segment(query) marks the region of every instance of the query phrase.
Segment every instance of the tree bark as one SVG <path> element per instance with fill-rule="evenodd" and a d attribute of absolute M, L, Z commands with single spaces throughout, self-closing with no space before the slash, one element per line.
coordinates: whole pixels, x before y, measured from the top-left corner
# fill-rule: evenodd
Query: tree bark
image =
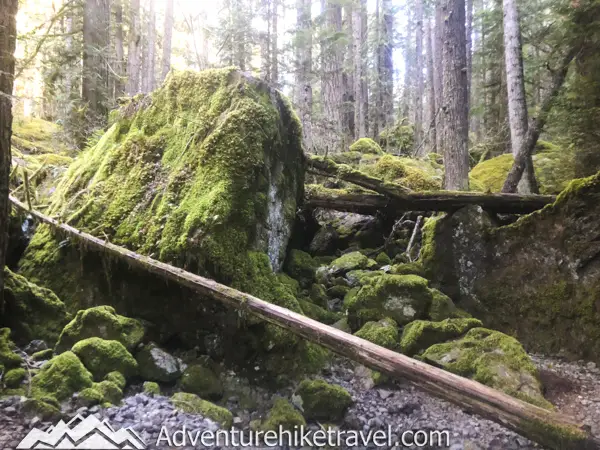
<path fill-rule="evenodd" d="M 167 0 L 165 15 L 162 56 L 162 73 L 161 80 L 165 79 L 170 70 L 171 66 L 172 39 L 174 18 L 173 7 L 174 0 Z"/>
<path fill-rule="evenodd" d="M 113 74 L 115 85 L 114 97 L 121 97 L 124 93 L 124 52 L 123 29 L 123 11 L 122 0 L 115 0 L 115 69 L 115 74 Z"/>
<path fill-rule="evenodd" d="M 155 4 L 155 0 L 149 0 L 149 6 L 148 18 L 147 27 L 148 25 L 147 34 L 147 57 L 148 59 L 146 63 L 147 72 L 146 77 L 147 83 L 145 92 L 150 92 L 154 90 L 155 86 L 155 71 L 156 37 L 156 27 Z"/>
<path fill-rule="evenodd" d="M 303 141 L 306 151 L 310 153 L 314 152 L 314 146 L 312 128 L 313 95 L 312 86 L 312 30 L 311 5 L 310 0 L 296 0 L 297 20 L 297 27 L 295 51 L 296 79 L 295 96 L 295 100 L 302 125 Z"/>
<path fill-rule="evenodd" d="M 416 53 L 415 57 L 416 83 L 416 91 L 414 108 L 415 112 L 415 120 L 414 143 L 417 156 L 421 156 L 425 152 L 425 147 L 422 143 L 423 137 L 423 125 L 424 119 L 423 108 L 424 104 L 423 100 L 424 96 L 423 61 L 423 38 L 424 16 L 424 9 L 423 0 L 417 0 L 416 9 L 415 25 L 416 27 L 415 34 L 416 46 L 415 44 Z"/>
<path fill-rule="evenodd" d="M 469 186 L 468 121 L 468 93 L 466 67 L 465 17 L 465 0 L 443 0 L 444 25 L 443 30 L 444 43 L 443 52 L 443 96 L 444 120 L 443 133 L 445 174 L 444 187 L 448 190 L 468 190 Z"/>
<path fill-rule="evenodd" d="M 411 117 L 413 110 L 411 103 L 412 98 L 415 98 L 414 85 L 413 86 L 415 71 L 412 44 L 413 16 L 414 17 L 413 13 L 409 11 L 407 14 L 407 18 L 406 33 L 404 45 L 404 74 L 401 109 L 401 118 L 411 123 Z"/>
<path fill-rule="evenodd" d="M 83 36 L 84 43 L 83 62 L 82 99 L 87 105 L 87 114 L 88 126 L 96 128 L 102 125 L 106 119 L 107 112 L 108 86 L 108 67 L 106 62 L 108 57 L 109 45 L 110 10 L 108 0 L 85 0 L 84 9 Z"/>
<path fill-rule="evenodd" d="M 436 113 L 437 117 L 436 122 L 436 145 L 438 152 L 443 153 L 443 129 L 444 115 L 440 111 L 443 107 L 443 29 L 444 23 L 442 5 L 442 0 L 436 0 L 435 9 L 435 32 L 433 37 L 434 51 L 434 81 L 436 101 Z"/>
<path fill-rule="evenodd" d="M 128 48 L 127 71 L 127 80 L 126 91 L 129 96 L 133 96 L 140 92 L 140 46 L 141 42 L 140 31 L 140 4 L 139 0 L 131 0 L 130 2 L 129 23 L 129 41 Z"/>
<path fill-rule="evenodd" d="M 472 74 L 472 50 L 473 45 L 472 41 L 473 27 L 473 0 L 466 0 L 466 49 L 467 67 L 466 65 L 467 77 L 468 99 L 470 105 L 471 96 Z"/>
<path fill-rule="evenodd" d="M 9 197 L 9 181 L 11 160 L 12 112 L 12 101 L 15 67 L 15 59 L 14 55 L 17 35 L 16 18 L 18 7 L 18 0 L 0 0 L 0 317 L 4 312 L 4 271 L 8 241 L 8 233 L 10 216 Z"/>
<path fill-rule="evenodd" d="M 430 152 L 437 152 L 437 111 L 435 85 L 435 71 L 434 66 L 433 43 L 432 45 L 434 31 L 433 31 L 431 22 L 429 19 L 426 29 L 426 46 L 427 68 L 427 84 L 429 115 L 430 119 L 428 140 L 429 144 L 428 147 Z"/>
<path fill-rule="evenodd" d="M 393 107 L 394 89 L 393 76 L 393 61 L 392 57 L 393 51 L 393 32 L 394 20 L 391 0 L 382 0 L 382 32 L 380 48 L 379 47 L 381 63 L 379 75 L 382 81 L 381 100 L 382 109 L 380 112 L 380 130 L 394 123 Z"/>
<path fill-rule="evenodd" d="M 578 52 L 580 47 L 579 43 L 575 43 L 568 51 L 564 57 L 559 68 L 554 74 L 550 89 L 548 90 L 540 108 L 537 118 L 532 118 L 529 124 L 526 136 L 516 156 L 502 189 L 502 193 L 513 193 L 517 191 L 518 185 L 524 171 L 525 171 L 541 132 L 544 127 L 557 96 L 565 81 L 570 64 Z"/>
<path fill-rule="evenodd" d="M 367 136 L 366 104 L 368 93 L 364 92 L 363 88 L 365 84 L 367 73 L 365 65 L 367 42 L 366 43 L 367 33 L 366 29 L 367 25 L 363 19 L 366 9 L 366 0 L 359 0 L 359 4 L 352 11 L 353 33 L 352 40 L 353 44 L 354 72 L 354 94 L 355 104 L 354 111 L 355 117 L 354 121 L 355 125 L 355 140 Z"/>
<path fill-rule="evenodd" d="M 84 244 L 86 248 L 103 253 L 127 262 L 132 268 L 156 275 L 164 279 L 186 287 L 238 310 L 251 313 L 255 316 L 373 369 L 397 378 L 407 380 L 423 390 L 498 423 L 520 434 L 553 450 L 600 450 L 600 441 L 591 436 L 571 419 L 551 411 L 529 404 L 471 380 L 467 379 L 382 347 L 279 306 L 267 302 L 211 280 L 164 263 L 107 242 L 34 211 L 32 215 L 58 231 Z M 27 207 L 12 197 L 12 202 L 20 208 Z"/>

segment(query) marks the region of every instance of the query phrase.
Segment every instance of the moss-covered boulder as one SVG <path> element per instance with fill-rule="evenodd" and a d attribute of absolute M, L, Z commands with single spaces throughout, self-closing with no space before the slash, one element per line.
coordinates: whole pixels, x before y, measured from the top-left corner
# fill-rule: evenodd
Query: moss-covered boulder
<path fill-rule="evenodd" d="M 93 384 L 92 389 L 94 389 L 101 393 L 103 398 L 102 403 L 109 403 L 113 405 L 118 405 L 121 401 L 123 397 L 123 393 L 121 388 L 113 382 L 108 380 L 104 380 L 100 382 Z"/>
<path fill-rule="evenodd" d="M 376 277 L 368 278 L 362 287 L 353 289 L 345 296 L 344 303 L 348 312 L 348 320 L 353 329 L 358 329 L 367 322 L 380 320 L 388 317 L 394 320 L 397 324 L 402 326 L 416 319 L 424 318 L 431 304 L 433 296 L 432 292 L 429 288 L 427 280 L 415 275 L 396 275 L 382 274 Z"/>
<path fill-rule="evenodd" d="M 127 383 L 125 377 L 121 372 L 117 371 L 112 371 L 107 374 L 104 378 L 104 380 L 109 381 L 117 386 L 122 390 L 124 389 Z"/>
<path fill-rule="evenodd" d="M 0 365 L 7 369 L 8 369 L 20 366 L 23 361 L 21 356 L 14 352 L 14 343 L 10 340 L 11 330 L 8 328 L 0 328 Z"/>
<path fill-rule="evenodd" d="M 161 393 L 160 387 L 158 383 L 149 381 L 145 381 L 147 382 L 144 382 L 142 388 L 144 393 L 154 396 L 162 394 Z"/>
<path fill-rule="evenodd" d="M 357 152 L 361 154 L 383 154 L 381 147 L 373 140 L 369 138 L 360 138 L 351 145 L 350 146 L 350 152 Z"/>
<path fill-rule="evenodd" d="M 129 378 L 137 374 L 138 365 L 135 359 L 119 341 L 111 340 L 106 340 L 94 337 L 83 340 L 75 344 L 71 350 L 75 353 L 94 377 L 95 380 L 102 380 L 111 372 L 116 371 L 122 374 L 125 378 Z"/>
<path fill-rule="evenodd" d="M 34 398 L 29 398 L 21 405 L 21 413 L 26 417 L 38 417 L 45 421 L 54 421 L 61 417 L 61 412 L 58 405 Z"/>
<path fill-rule="evenodd" d="M 41 350 L 32 354 L 30 357 L 33 361 L 45 361 L 51 359 L 53 355 L 53 350 L 51 349 L 44 349 L 46 350 Z"/>
<path fill-rule="evenodd" d="M 173 356 L 153 343 L 147 345 L 136 354 L 136 360 L 138 364 L 139 375 L 145 380 L 161 382 L 173 382 L 180 378 L 181 372 L 179 361 Z"/>
<path fill-rule="evenodd" d="M 574 149 L 566 150 L 547 143 L 542 147 L 542 151 L 532 155 L 534 169 L 540 192 L 544 194 L 559 194 L 577 175 L 576 158 Z M 479 186 L 485 191 L 500 192 L 510 169 L 514 161 L 513 154 L 505 154 L 480 162 L 471 170 L 470 177 L 475 187 Z"/>
<path fill-rule="evenodd" d="M 483 321 L 484 325 L 516 337 L 528 351 L 550 354 L 561 354 L 574 359 L 587 358 L 600 363 L 600 311 L 599 307 L 600 269 L 597 256 L 600 252 L 597 230 L 600 217 L 600 174 L 590 178 L 573 181 L 554 203 L 539 211 L 523 217 L 511 225 L 501 226 L 479 207 L 466 207 L 454 213 L 427 220 L 423 232 L 422 260 L 428 277 L 434 285 L 450 296 L 458 306 Z"/>
<path fill-rule="evenodd" d="M 347 253 L 336 259 L 329 265 L 329 273 L 333 275 L 341 275 L 354 270 L 372 269 L 378 266 L 376 262 L 357 250 L 353 252 Z"/>
<path fill-rule="evenodd" d="M 439 322 L 435 322 L 419 320 L 410 323 L 404 328 L 400 342 L 400 346 L 403 353 L 411 356 L 420 352 L 435 344 L 455 339 L 463 335 L 472 328 L 481 327 L 483 323 L 476 319 L 447 319 Z"/>
<path fill-rule="evenodd" d="M 318 263 L 311 257 L 311 255 L 303 251 L 296 249 L 291 249 L 286 260 L 285 268 L 286 272 L 293 278 L 299 282 L 301 286 L 306 287 L 310 286 L 315 277 L 315 272 L 318 267 Z"/>
<path fill-rule="evenodd" d="M 340 386 L 331 384 L 321 379 L 314 380 L 303 380 L 298 387 L 296 393 L 302 398 L 302 406 L 306 419 L 338 421 L 343 418 L 345 411 L 353 402 L 352 398 L 346 389 Z"/>
<path fill-rule="evenodd" d="M 433 296 L 431 305 L 428 312 L 428 318 L 432 321 L 437 322 L 451 318 L 466 318 L 470 317 L 470 314 L 456 307 L 451 298 L 436 289 L 431 289 L 432 294 Z"/>
<path fill-rule="evenodd" d="M 378 345 L 384 347 L 391 349 L 395 349 L 398 345 L 399 331 L 398 326 L 394 320 L 388 318 L 375 322 L 367 322 L 360 330 L 355 333 L 356 336 L 365 339 Z"/>
<path fill-rule="evenodd" d="M 387 127 L 381 131 L 378 137 L 378 141 L 382 147 L 395 153 L 407 153 L 412 151 L 414 144 L 414 127 L 402 120 L 395 123 Z"/>
<path fill-rule="evenodd" d="M 272 407 L 263 423 L 261 424 L 260 429 L 266 431 L 279 431 L 280 427 L 284 430 L 294 430 L 294 427 L 306 426 L 306 421 L 302 415 L 290 402 L 283 398 L 277 398 L 274 402 Z"/>
<path fill-rule="evenodd" d="M 206 399 L 219 400 L 223 395 L 223 386 L 218 376 L 209 368 L 199 364 L 195 364 L 187 367 L 183 373 L 180 382 L 180 387 L 182 391 L 192 393 Z"/>
<path fill-rule="evenodd" d="M 181 411 L 188 413 L 201 415 L 206 418 L 210 419 L 220 424 L 223 429 L 227 429 L 231 428 L 233 421 L 233 416 L 229 410 L 202 399 L 196 395 L 190 393 L 178 392 L 171 397 L 171 401 L 175 408 Z"/>
<path fill-rule="evenodd" d="M 3 376 L 2 381 L 5 387 L 6 388 L 11 389 L 18 388 L 27 376 L 27 370 L 23 368 L 16 368 L 7 371 Z"/>
<path fill-rule="evenodd" d="M 428 348 L 421 356 L 422 360 L 441 366 L 445 369 L 503 391 L 508 394 L 542 407 L 550 408 L 551 406 L 543 397 L 537 370 L 529 357 L 519 342 L 511 337 L 499 332 L 479 327 L 471 329 L 463 338 L 453 341 L 434 345 Z"/>
<path fill-rule="evenodd" d="M 67 351 L 53 358 L 45 364 L 37 374 L 33 377 L 31 385 L 32 396 L 38 398 L 42 398 L 46 397 L 53 398 L 60 402 L 68 399 L 75 393 L 92 386 L 93 380 L 92 375 L 73 352 Z"/>
<path fill-rule="evenodd" d="M 1 320 L 2 324 L 12 329 L 15 338 L 22 342 L 28 342 L 34 339 L 41 339 L 52 345 L 56 342 L 63 328 L 69 321 L 71 317 L 66 308 L 65 304 L 51 291 L 31 283 L 25 278 L 5 268 L 4 273 L 5 282 L 4 287 L 5 310 Z"/>
<path fill-rule="evenodd" d="M 84 389 L 77 394 L 77 398 L 76 402 L 78 406 L 89 407 L 95 405 L 101 405 L 104 401 L 104 396 L 102 392 L 94 387 Z"/>
<path fill-rule="evenodd" d="M 144 327 L 139 321 L 123 316 L 117 314 L 112 306 L 99 306 L 83 310 L 78 311 L 74 319 L 64 327 L 55 348 L 55 352 L 60 353 L 69 349 L 78 342 L 85 339 L 95 337 L 107 340 L 114 340 L 118 341 L 126 347 L 130 351 L 136 348 L 141 341 L 144 335 Z"/>
<path fill-rule="evenodd" d="M 430 160 L 423 160 L 408 158 L 402 158 L 387 154 L 374 163 L 361 168 L 362 171 L 369 175 L 391 182 L 402 185 L 410 189 L 419 191 L 436 190 L 441 189 L 441 184 L 443 173 L 443 168 Z"/>

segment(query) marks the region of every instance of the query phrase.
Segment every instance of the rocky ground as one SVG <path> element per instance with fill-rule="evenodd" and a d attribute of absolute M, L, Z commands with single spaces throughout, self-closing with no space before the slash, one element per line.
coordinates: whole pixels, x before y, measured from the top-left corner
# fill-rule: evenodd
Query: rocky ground
<path fill-rule="evenodd" d="M 496 449 L 500 450 L 541 448 L 526 439 L 492 422 L 469 414 L 448 403 L 424 393 L 407 383 L 398 382 L 372 387 L 364 369 L 345 359 L 339 359 L 322 374 L 327 381 L 344 386 L 351 393 L 355 403 L 346 413 L 340 428 L 368 431 L 390 427 L 394 430 L 450 430 L 452 450 Z M 533 359 L 540 370 L 546 389 L 546 395 L 561 411 L 574 417 L 591 428 L 593 433 L 600 436 L 600 371 L 594 363 L 576 362 L 567 362 L 560 359 L 533 355 Z M 166 396 L 151 396 L 139 392 L 139 387 L 133 387 L 120 406 L 103 410 L 97 406 L 70 410 L 68 418 L 78 413 L 87 414 L 94 413 L 109 420 L 114 428 L 132 427 L 144 438 L 149 448 L 169 448 L 167 444 L 157 447 L 155 444 L 163 425 L 172 430 L 180 429 L 185 425 L 188 430 L 216 430 L 219 426 L 209 419 L 175 410 Z M 52 425 L 37 418 L 27 418 L 20 414 L 20 401 L 17 396 L 0 401 L 0 448 L 7 450 L 15 449 L 21 439 L 33 426 L 44 429 Z M 278 391 L 276 395 L 262 388 L 253 388 L 253 410 L 245 409 L 244 399 L 237 395 L 231 395 L 224 404 L 234 412 L 234 425 L 241 429 L 248 430 L 252 421 L 264 414 L 273 395 L 291 396 L 291 391 Z M 186 448 L 203 448 L 200 446 Z"/>

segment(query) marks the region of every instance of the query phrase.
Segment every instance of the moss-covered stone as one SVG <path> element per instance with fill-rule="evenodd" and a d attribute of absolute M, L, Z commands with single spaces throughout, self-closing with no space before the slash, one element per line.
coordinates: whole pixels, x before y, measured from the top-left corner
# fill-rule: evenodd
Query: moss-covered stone
<path fill-rule="evenodd" d="M 418 353 L 433 345 L 457 338 L 467 333 L 470 329 L 483 326 L 480 320 L 474 319 L 446 319 L 446 320 L 435 322 L 419 320 L 412 322 L 405 326 L 400 342 L 400 347 L 402 352 L 410 356 Z"/>
<path fill-rule="evenodd" d="M 160 395 L 161 393 L 160 387 L 158 383 L 149 381 L 147 381 L 143 383 L 143 392 L 147 394 L 154 395 L 152 396 Z"/>
<path fill-rule="evenodd" d="M 273 406 L 270 410 L 265 421 L 261 424 L 260 429 L 267 431 L 279 431 L 280 427 L 284 430 L 294 430 L 294 427 L 306 426 L 306 421 L 302 415 L 290 402 L 283 398 L 277 398 L 274 402 Z"/>
<path fill-rule="evenodd" d="M 352 287 L 361 286 L 366 283 L 369 278 L 378 277 L 383 273 L 380 271 L 354 270 L 352 271 L 348 272 L 345 276 L 346 279 Z"/>
<path fill-rule="evenodd" d="M 285 267 L 286 272 L 293 278 L 300 282 L 303 287 L 307 287 L 311 285 L 315 277 L 315 272 L 318 267 L 318 263 L 306 252 L 296 249 L 292 249 L 289 253 Z"/>
<path fill-rule="evenodd" d="M 436 289 L 431 289 L 433 296 L 431 305 L 428 312 L 428 316 L 432 321 L 437 322 L 451 318 L 469 318 L 470 314 L 456 307 L 452 299 Z"/>
<path fill-rule="evenodd" d="M 326 324 L 331 324 L 339 320 L 341 315 L 338 313 L 330 311 L 322 307 L 311 302 L 306 300 L 300 299 L 299 301 L 303 311 L 305 315 L 311 318 L 319 321 Z"/>
<path fill-rule="evenodd" d="M 320 284 L 313 283 L 310 290 L 310 298 L 313 303 L 323 308 L 327 308 L 327 302 L 329 297 L 324 285 Z"/>
<path fill-rule="evenodd" d="M 102 404 L 104 400 L 104 396 L 102 392 L 95 387 L 92 387 L 81 390 L 78 394 L 77 397 L 77 405 L 87 407 Z"/>
<path fill-rule="evenodd" d="M 222 429 L 227 429 L 231 428 L 233 421 L 233 416 L 229 410 L 202 399 L 195 394 L 179 392 L 171 396 L 171 401 L 176 409 L 188 413 L 201 415 L 214 421 L 221 425 Z"/>
<path fill-rule="evenodd" d="M 5 369 L 8 369 L 20 366 L 22 362 L 22 357 L 13 351 L 14 347 L 13 343 L 10 339 L 11 330 L 8 328 L 0 328 L 0 365 L 4 366 Z"/>
<path fill-rule="evenodd" d="M 350 146 L 350 152 L 357 152 L 361 154 L 383 154 L 381 147 L 373 140 L 369 138 L 361 138 L 356 141 Z"/>
<path fill-rule="evenodd" d="M 180 382 L 180 387 L 183 391 L 195 394 L 203 398 L 217 400 L 223 396 L 223 386 L 218 376 L 209 368 L 198 364 L 194 364 L 186 368 L 182 375 Z"/>
<path fill-rule="evenodd" d="M 442 169 L 428 160 L 420 160 L 408 158 L 400 158 L 392 155 L 386 154 L 375 163 L 363 168 L 364 172 L 374 177 L 382 179 L 385 181 L 402 185 L 412 190 L 423 191 L 441 189 Z"/>
<path fill-rule="evenodd" d="M 412 262 L 406 263 L 396 264 L 392 266 L 389 272 L 390 274 L 401 275 L 417 275 L 421 277 L 425 277 L 424 269 L 422 265 L 418 262 Z"/>
<path fill-rule="evenodd" d="M 4 375 L 2 380 L 5 387 L 11 389 L 19 387 L 23 381 L 27 376 L 27 370 L 23 368 L 16 368 L 7 371 Z"/>
<path fill-rule="evenodd" d="M 121 401 L 123 397 L 123 393 L 119 386 L 113 382 L 106 380 L 101 381 L 101 382 L 93 384 L 92 388 L 95 389 L 102 394 L 103 398 L 103 403 L 107 402 L 113 405 L 118 405 Z"/>
<path fill-rule="evenodd" d="M 29 398 L 21 405 L 21 413 L 27 417 L 35 416 L 40 418 L 46 421 L 53 421 L 61 417 L 61 412 L 58 406 L 35 398 Z"/>
<path fill-rule="evenodd" d="M 336 259 L 330 264 L 329 269 L 330 273 L 337 275 L 343 274 L 355 270 L 359 270 L 372 269 L 378 266 L 376 262 L 358 251 L 347 253 Z"/>
<path fill-rule="evenodd" d="M 298 387 L 296 393 L 302 398 L 302 408 L 307 419 L 337 421 L 343 418 L 344 412 L 353 402 L 352 398 L 346 389 L 340 386 L 330 384 L 320 378 L 315 380 L 303 380 Z"/>
<path fill-rule="evenodd" d="M 109 373 L 104 377 L 104 380 L 112 382 L 122 390 L 125 388 L 126 384 L 126 379 L 125 377 L 121 372 L 117 371 L 113 371 Z"/>
<path fill-rule="evenodd" d="M 178 360 L 155 344 L 150 343 L 136 354 L 136 360 L 138 364 L 139 374 L 142 378 L 151 381 L 165 382 L 166 383 L 176 381 L 181 375 L 180 365 Z"/>
<path fill-rule="evenodd" d="M 38 398 L 48 397 L 53 398 L 60 402 L 65 400 L 71 397 L 73 393 L 78 392 L 86 388 L 91 387 L 93 382 L 92 375 L 73 352 L 68 351 L 56 356 L 46 363 L 37 374 L 33 377 L 31 385 L 32 396 Z"/>
<path fill-rule="evenodd" d="M 363 286 L 354 292 L 350 291 L 344 300 L 348 313 L 349 323 L 353 329 L 358 329 L 367 322 L 380 320 L 388 317 L 393 319 L 399 325 L 404 325 L 414 320 L 424 317 L 432 302 L 433 294 L 429 288 L 427 280 L 415 275 L 395 275 L 383 274 L 377 277 L 369 278 Z"/>
<path fill-rule="evenodd" d="M 5 313 L 1 320 L 3 324 L 11 328 L 15 336 L 22 342 L 28 342 L 34 339 L 42 339 L 51 345 L 55 343 L 64 326 L 71 319 L 63 302 L 51 291 L 29 282 L 24 277 L 14 273 L 7 268 L 4 269 L 5 283 L 4 287 Z"/>
<path fill-rule="evenodd" d="M 129 378 L 137 374 L 137 362 L 127 350 L 119 341 L 113 340 L 106 340 L 94 337 L 83 340 L 77 343 L 73 346 L 72 351 L 76 354 L 86 367 L 93 375 L 96 380 L 102 380 L 111 372 L 116 371 L 121 373 L 125 378 Z"/>
<path fill-rule="evenodd" d="M 447 370 L 472 379 L 505 392 L 522 400 L 547 408 L 552 408 L 552 405 L 543 398 L 537 370 L 519 342 L 513 338 L 502 333 L 483 328 L 473 328 L 463 337 L 455 341 L 433 345 L 424 352 L 421 357 L 424 361 L 439 365 Z"/>
<path fill-rule="evenodd" d="M 289 276 L 288 274 L 282 272 L 277 274 L 277 277 L 282 284 L 287 287 L 291 294 L 296 297 L 299 295 L 300 289 L 300 283 L 295 279 Z"/>
<path fill-rule="evenodd" d="M 413 126 L 402 121 L 398 121 L 398 122 L 382 130 L 378 136 L 378 140 L 381 146 L 385 149 L 400 153 L 407 153 L 412 151 L 414 144 L 414 128 Z"/>
<path fill-rule="evenodd" d="M 53 349 L 46 349 L 33 353 L 30 358 L 34 361 L 45 361 L 51 359 L 53 355 Z"/>
<path fill-rule="evenodd" d="M 381 266 L 390 265 L 391 263 L 391 258 L 384 252 L 380 252 L 375 259 L 377 263 Z"/>
<path fill-rule="evenodd" d="M 383 319 L 377 322 L 367 322 L 360 330 L 355 333 L 355 336 L 365 339 L 378 345 L 384 347 L 391 349 L 395 349 L 398 345 L 399 330 L 395 321 L 388 318 L 387 319 Z"/>
<path fill-rule="evenodd" d="M 61 333 L 55 349 L 58 354 L 69 349 L 78 342 L 85 339 L 95 337 L 107 340 L 117 340 L 129 350 L 134 350 L 144 337 L 144 328 L 140 321 L 116 314 L 114 308 L 110 306 L 100 306 L 83 310 L 78 311 L 74 319 L 64 327 Z"/>

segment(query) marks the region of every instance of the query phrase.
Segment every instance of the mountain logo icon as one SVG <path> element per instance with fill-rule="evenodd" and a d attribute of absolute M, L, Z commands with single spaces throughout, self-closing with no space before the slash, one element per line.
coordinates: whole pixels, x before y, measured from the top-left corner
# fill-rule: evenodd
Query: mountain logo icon
<path fill-rule="evenodd" d="M 146 449 L 146 445 L 142 438 L 131 428 L 122 428 L 116 432 L 107 420 L 100 421 L 96 416 L 92 415 L 84 418 L 79 414 L 67 423 L 61 420 L 54 426 L 45 431 L 33 428 L 18 445 L 16 449 L 80 449 L 95 450 Z"/>

